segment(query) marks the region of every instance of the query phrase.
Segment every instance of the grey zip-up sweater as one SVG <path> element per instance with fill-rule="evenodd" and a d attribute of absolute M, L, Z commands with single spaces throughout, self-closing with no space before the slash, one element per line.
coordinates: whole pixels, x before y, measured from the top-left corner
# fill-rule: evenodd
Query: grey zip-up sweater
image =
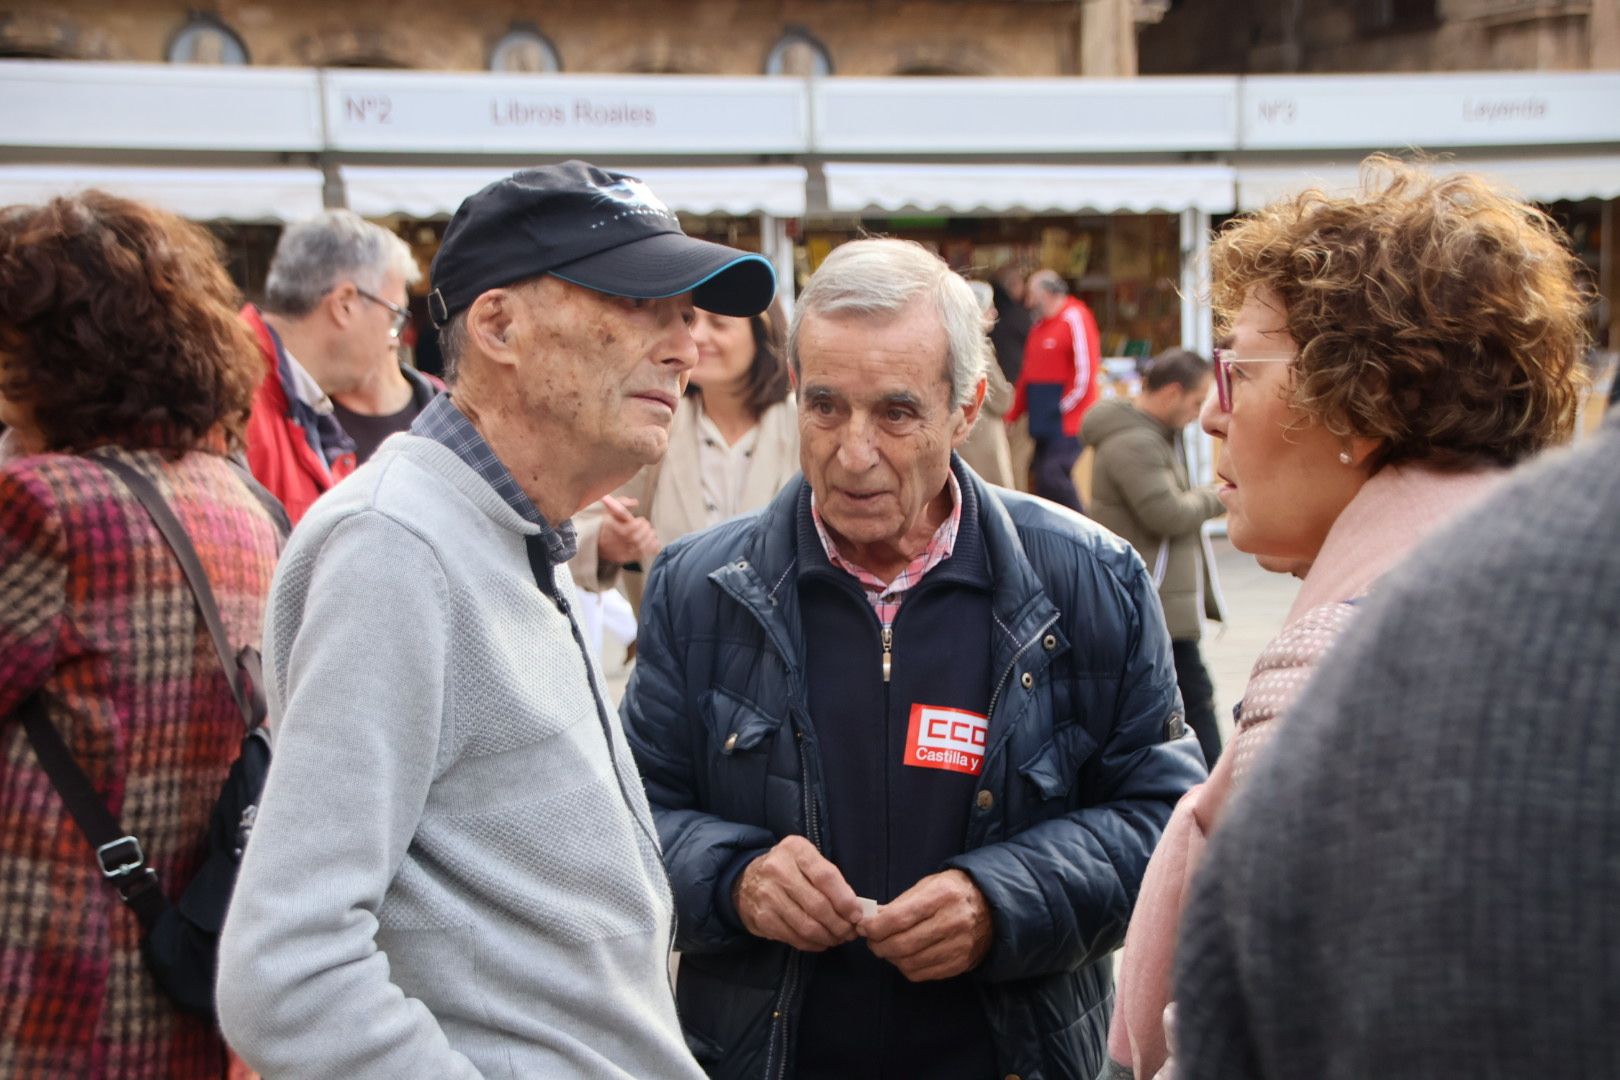
<path fill-rule="evenodd" d="M 277 751 L 222 941 L 219 1000 L 222 1025 L 233 1048 L 266 1077 L 700 1077 L 680 1034 L 667 973 L 672 906 L 641 783 L 617 723 L 600 713 L 590 681 L 599 677 L 576 642 L 566 609 L 574 593 L 565 567 L 552 570 L 559 604 L 536 587 L 524 541 L 538 532 L 451 450 L 425 437 L 397 436 L 305 516 L 282 558 L 267 613 L 265 653 Z"/>

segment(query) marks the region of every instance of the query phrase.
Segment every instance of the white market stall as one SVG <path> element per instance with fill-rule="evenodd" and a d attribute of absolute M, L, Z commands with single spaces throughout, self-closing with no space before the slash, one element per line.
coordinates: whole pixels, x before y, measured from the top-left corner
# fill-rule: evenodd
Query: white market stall
<path fill-rule="evenodd" d="M 670 204 L 689 214 L 758 224 L 757 242 L 792 283 L 795 251 L 807 262 L 805 232 L 830 219 L 857 228 L 863 220 L 1056 218 L 1082 214 L 1179 220 L 1169 243 L 1180 265 L 1152 273 L 1178 279 L 1185 306 L 1178 326 L 1184 344 L 1208 348 L 1208 318 L 1197 300 L 1196 275 L 1211 216 L 1251 207 L 1314 179 L 1342 187 L 1367 151 L 1419 149 L 1443 155 L 1439 168 L 1476 167 L 1536 200 L 1604 200 L 1604 293 L 1615 296 L 1613 201 L 1620 190 L 1620 73 L 1466 73 L 1421 75 L 1185 77 L 1120 79 L 820 78 L 499 74 L 361 69 L 288 69 L 0 60 L 0 200 L 31 200 L 94 183 L 158 202 L 205 221 L 284 222 L 326 205 L 349 205 L 366 214 L 440 219 L 483 179 L 510 168 L 580 156 L 647 174 Z"/>
<path fill-rule="evenodd" d="M 0 165 L 0 205 L 43 202 L 56 196 L 94 188 L 161 207 L 191 220 L 254 223 L 285 223 L 311 216 L 322 211 L 325 179 L 320 171 L 308 167 L 254 168 L 53 164 L 45 165 Z"/>
<path fill-rule="evenodd" d="M 801 166 L 625 167 L 645 181 L 666 205 L 679 213 L 761 218 L 762 251 L 777 269 L 779 280 L 792 282 L 793 256 L 785 222 L 805 216 L 806 170 Z M 380 218 L 398 215 L 425 220 L 451 217 L 465 197 L 523 166 L 520 162 L 496 166 L 458 167 L 344 165 L 339 168 L 346 205 L 367 218 Z"/>
<path fill-rule="evenodd" d="M 1168 214 L 1180 218 L 1179 287 L 1181 295 L 1180 339 L 1187 347 L 1208 350 L 1210 335 L 1207 308 L 1198 301 L 1197 264 L 1205 250 L 1210 214 L 1230 212 L 1234 206 L 1234 176 L 1230 167 L 1214 165 L 1055 165 L 915 164 L 830 162 L 824 166 L 827 210 L 839 213 L 990 215 L 1013 214 L 1033 217 L 1088 214 Z"/>

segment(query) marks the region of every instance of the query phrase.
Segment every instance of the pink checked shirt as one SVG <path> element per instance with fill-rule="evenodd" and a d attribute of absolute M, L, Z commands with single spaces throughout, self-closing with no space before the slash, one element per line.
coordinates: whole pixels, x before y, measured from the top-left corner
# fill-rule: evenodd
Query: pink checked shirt
<path fill-rule="evenodd" d="M 951 555 L 960 524 L 962 500 L 959 484 L 953 473 L 948 473 L 949 487 L 952 503 L 951 513 L 936 531 L 926 547 L 890 582 L 886 584 L 870 572 L 843 557 L 824 525 L 812 497 L 811 512 L 816 531 L 830 562 L 851 575 L 861 584 L 884 629 L 891 628 L 906 591 L 922 580 L 925 574 Z"/>

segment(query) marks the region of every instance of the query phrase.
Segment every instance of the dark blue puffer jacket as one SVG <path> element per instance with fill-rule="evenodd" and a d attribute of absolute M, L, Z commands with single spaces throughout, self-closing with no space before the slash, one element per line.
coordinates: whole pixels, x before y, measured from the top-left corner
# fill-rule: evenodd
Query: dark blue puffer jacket
<path fill-rule="evenodd" d="M 1121 942 L 1148 859 L 1178 797 L 1205 777 L 1198 745 L 1185 729 L 1166 631 L 1152 582 L 1132 548 L 1084 518 L 1039 500 L 984 484 L 956 459 L 957 478 L 974 486 L 994 589 L 993 685 L 987 752 L 962 854 L 947 863 L 970 874 L 992 909 L 994 943 L 975 975 L 994 1039 L 999 1073 L 1034 1080 L 1094 1077 L 1102 1067 L 1113 985 L 1103 960 Z M 809 513 L 808 487 L 796 481 L 760 513 L 676 541 L 658 558 L 646 583 L 636 669 L 623 705 L 624 721 L 656 818 L 678 913 L 679 1011 L 693 1052 L 713 1077 L 773 1079 L 791 1074 L 797 1011 L 814 957 L 740 931 L 726 891 L 740 858 L 796 833 L 820 844 L 826 815 L 815 730 L 808 715 L 795 576 L 797 515 Z"/>

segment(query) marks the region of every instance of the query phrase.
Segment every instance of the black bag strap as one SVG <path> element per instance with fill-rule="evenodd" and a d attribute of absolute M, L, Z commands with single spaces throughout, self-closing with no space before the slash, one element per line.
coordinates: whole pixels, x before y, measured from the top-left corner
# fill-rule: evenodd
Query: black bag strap
<path fill-rule="evenodd" d="M 188 535 L 157 489 L 146 476 L 127 463 L 112 457 L 97 457 L 97 461 L 120 477 L 143 505 L 174 553 L 193 592 L 198 609 L 208 628 L 234 698 L 249 730 L 258 724 L 265 712 L 253 698 L 258 690 L 257 683 L 245 691 L 236 655 L 232 649 L 208 579 Z"/>
<path fill-rule="evenodd" d="M 144 930 L 149 932 L 168 904 L 159 888 L 156 872 L 147 866 L 138 838 L 126 833 L 96 792 L 48 716 L 43 692 L 34 692 L 17 708 L 25 730 L 45 771 L 77 825 L 92 847 L 104 878 L 116 888 L 124 902 L 135 912 Z"/>
<path fill-rule="evenodd" d="M 228 456 L 226 460 L 249 491 L 259 502 L 270 518 L 277 535 L 277 547 L 278 553 L 289 537 L 292 527 L 290 518 L 282 502 L 254 477 L 247 465 L 236 456 Z"/>
<path fill-rule="evenodd" d="M 148 933 L 168 906 L 155 872 L 147 864 L 138 838 L 127 833 L 108 809 L 49 718 L 43 693 L 35 692 L 19 706 L 18 713 L 42 766 L 84 836 L 93 848 L 103 876 L 114 886 Z M 200 613 L 210 633 L 233 696 L 250 732 L 259 725 L 265 714 L 258 655 L 251 647 L 233 655 L 210 583 L 186 531 L 150 480 L 124 461 L 97 455 L 95 459 L 123 481 L 148 513 L 179 561 Z M 272 497 L 254 482 L 248 484 L 281 530 L 286 517 Z"/>

